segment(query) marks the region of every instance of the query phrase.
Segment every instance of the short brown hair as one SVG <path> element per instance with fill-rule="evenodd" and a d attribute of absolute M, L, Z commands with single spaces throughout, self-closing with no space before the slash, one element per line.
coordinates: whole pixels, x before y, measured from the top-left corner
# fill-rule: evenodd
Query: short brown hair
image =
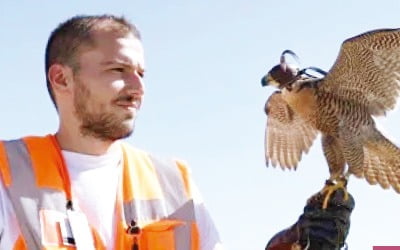
<path fill-rule="evenodd" d="M 98 24 L 105 24 L 100 27 L 102 29 L 106 28 L 123 34 L 132 33 L 137 39 L 141 39 L 140 33 L 136 26 L 128 21 L 123 17 L 118 17 L 111 15 L 80 15 L 71 18 L 59 25 L 51 34 L 47 43 L 45 55 L 45 67 L 47 87 L 50 97 L 57 109 L 57 107 L 54 94 L 48 76 L 49 69 L 52 64 L 57 63 L 70 66 L 75 71 L 79 70 L 79 65 L 76 59 L 77 52 L 83 45 L 88 46 L 94 46 L 94 43 L 92 31 L 101 25 Z"/>

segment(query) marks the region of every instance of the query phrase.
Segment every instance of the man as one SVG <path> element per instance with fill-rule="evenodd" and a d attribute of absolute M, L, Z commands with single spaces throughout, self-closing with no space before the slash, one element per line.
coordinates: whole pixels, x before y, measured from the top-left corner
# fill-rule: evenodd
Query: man
<path fill-rule="evenodd" d="M 134 25 L 121 18 L 105 15 L 101 16 L 76 16 L 61 24 L 50 36 L 46 50 L 46 73 L 48 90 L 58 112 L 60 123 L 58 131 L 53 135 L 42 137 L 29 137 L 0 143 L 0 249 L 157 249 L 198 250 L 221 249 L 218 233 L 200 198 L 197 190 L 184 163 L 180 161 L 164 161 L 119 141 L 133 133 L 135 119 L 141 105 L 144 94 L 143 78 L 145 70 L 143 50 L 139 32 Z"/>

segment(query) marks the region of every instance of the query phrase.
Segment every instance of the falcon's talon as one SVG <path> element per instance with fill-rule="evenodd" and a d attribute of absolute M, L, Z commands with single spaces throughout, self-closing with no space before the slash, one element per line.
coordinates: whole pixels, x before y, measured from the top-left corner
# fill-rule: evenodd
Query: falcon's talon
<path fill-rule="evenodd" d="M 332 180 L 328 179 L 327 181 L 326 179 L 325 186 L 331 185 L 335 185 L 335 184 Z"/>
<path fill-rule="evenodd" d="M 328 207 L 328 203 L 333 193 L 340 189 L 342 189 L 344 193 L 344 197 L 343 198 L 346 202 L 349 198 L 349 196 L 347 190 L 347 180 L 345 177 L 341 177 L 335 180 L 335 181 L 330 179 L 326 180 L 326 183 L 324 187 L 320 192 L 321 195 L 325 195 L 324 199 L 323 200 L 322 208 L 325 209 Z"/>

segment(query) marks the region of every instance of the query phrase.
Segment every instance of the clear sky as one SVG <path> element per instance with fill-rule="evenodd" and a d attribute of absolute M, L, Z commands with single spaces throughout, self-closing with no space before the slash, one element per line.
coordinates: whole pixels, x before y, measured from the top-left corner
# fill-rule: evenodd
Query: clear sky
<path fill-rule="evenodd" d="M 327 1 L 205 0 L 136 1 L 132 0 L 94 1 L 58 1 L 0 0 L 0 69 L 1 77 L 0 100 L 0 139 L 10 139 L 32 134 L 41 135 L 55 132 L 58 124 L 57 116 L 48 96 L 45 85 L 44 64 L 44 49 L 49 33 L 59 23 L 76 14 L 101 14 L 108 13 L 123 15 L 138 26 L 142 33 L 146 56 L 146 97 L 133 135 L 128 141 L 141 148 L 163 156 L 172 156 L 185 159 L 191 166 L 193 175 L 213 216 L 227 249 L 237 250 L 250 249 L 264 249 L 266 243 L 275 233 L 295 222 L 301 213 L 307 198 L 321 189 L 329 172 L 318 140 L 301 162 L 296 172 L 264 167 L 264 132 L 266 117 L 263 111 L 264 103 L 274 89 L 261 88 L 260 79 L 270 68 L 278 63 L 280 54 L 285 49 L 291 49 L 297 53 L 303 66 L 316 66 L 328 71 L 335 60 L 343 40 L 371 29 L 400 27 L 400 1 L 345 0 Z M 347 241 L 350 249 L 372 249 L 372 245 L 400 245 L 399 227 L 400 223 L 400 195 L 391 190 L 384 190 L 377 186 L 369 186 L 366 181 L 352 178 L 348 187 L 356 201 L 350 232 Z M 394 111 L 378 121 L 384 133 L 396 143 L 400 144 L 399 111 Z"/>

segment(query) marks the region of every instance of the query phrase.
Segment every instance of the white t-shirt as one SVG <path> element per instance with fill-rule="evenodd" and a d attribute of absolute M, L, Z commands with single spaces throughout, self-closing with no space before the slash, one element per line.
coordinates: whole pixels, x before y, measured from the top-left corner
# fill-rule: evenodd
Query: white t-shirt
<path fill-rule="evenodd" d="M 85 213 L 90 224 L 95 227 L 106 246 L 108 250 L 113 249 L 114 243 L 114 219 L 115 205 L 122 155 L 122 150 L 114 150 L 106 154 L 98 156 L 88 155 L 66 151 L 62 151 L 69 173 L 71 185 L 74 208 L 78 208 Z M 195 216 L 198 223 L 201 246 L 200 250 L 216 250 L 223 249 L 216 229 L 210 216 L 203 203 L 198 189 L 194 187 Z M 12 205 L 4 189 L 4 185 L 0 179 L 0 236 L 0 249 L 12 249 L 15 240 L 6 237 L 9 235 L 17 235 L 8 230 L 19 230 Z"/>
<path fill-rule="evenodd" d="M 122 152 L 118 150 L 113 150 L 115 151 L 101 156 L 88 155 L 66 151 L 62 151 L 69 174 L 71 184 L 71 188 L 74 206 L 80 209 L 86 215 L 88 220 L 98 231 L 102 239 L 106 246 L 113 246 L 113 222 L 116 198 L 120 169 L 120 162 L 122 158 Z"/>

